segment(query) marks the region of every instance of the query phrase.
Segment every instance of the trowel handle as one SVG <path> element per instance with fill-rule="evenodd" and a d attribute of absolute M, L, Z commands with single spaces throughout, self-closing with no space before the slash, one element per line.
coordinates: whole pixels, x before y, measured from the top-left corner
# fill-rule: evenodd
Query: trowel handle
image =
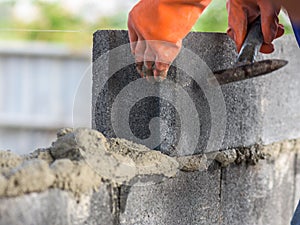
<path fill-rule="evenodd" d="M 248 32 L 248 33 L 243 44 L 240 52 L 237 59 L 237 64 L 253 63 L 257 54 L 258 53 L 263 42 L 264 41 L 261 26 L 261 20 L 260 15 L 250 26 Z"/>

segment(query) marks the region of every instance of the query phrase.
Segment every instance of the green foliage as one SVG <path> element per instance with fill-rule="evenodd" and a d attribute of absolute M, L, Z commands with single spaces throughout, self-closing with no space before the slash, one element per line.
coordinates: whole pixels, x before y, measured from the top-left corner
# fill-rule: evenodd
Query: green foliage
<path fill-rule="evenodd" d="M 72 40 L 71 33 L 66 33 L 54 32 L 50 34 L 49 32 L 39 32 L 35 30 L 80 30 L 82 25 L 83 25 L 83 21 L 78 17 L 69 13 L 69 12 L 62 8 L 58 5 L 53 3 L 37 2 L 36 4 L 40 11 L 40 17 L 36 20 L 28 24 L 24 23 L 21 21 L 16 21 L 17 28 L 25 28 L 30 30 L 28 32 L 24 32 L 23 37 L 24 39 L 31 40 L 55 41 L 64 42 L 64 41 L 71 42 L 76 42 L 76 40 Z"/>
<path fill-rule="evenodd" d="M 127 13 L 125 12 L 108 17 L 102 17 L 94 26 L 99 29 L 99 28 L 104 29 L 127 29 Z"/>
<path fill-rule="evenodd" d="M 35 4 L 39 11 L 39 18 L 29 23 L 20 20 L 12 16 L 11 10 L 15 3 L 14 1 L 0 3 L 0 29 L 2 30 L 0 34 L 0 39 L 40 41 L 55 42 L 60 42 L 79 47 L 83 47 L 92 44 L 92 33 L 98 29 L 126 29 L 127 13 L 121 13 L 108 17 L 101 18 L 91 23 L 86 21 L 78 15 L 71 14 L 67 9 L 61 7 L 58 3 L 52 2 L 48 2 L 37 0 Z"/>
<path fill-rule="evenodd" d="M 12 16 L 11 9 L 16 4 L 16 0 L 10 1 L 12 0 L 0 3 L 0 39 L 11 39 L 56 42 L 61 42 L 78 47 L 83 47 L 92 44 L 92 33 L 98 29 L 127 29 L 127 12 L 116 13 L 116 14 L 109 17 L 102 17 L 92 23 L 86 21 L 78 15 L 74 15 L 64 8 L 62 8 L 58 2 L 47 2 L 40 0 L 35 0 L 34 2 L 39 11 L 39 18 L 29 23 L 19 20 Z M 225 5 L 227 1 L 223 0 L 214 0 L 204 12 L 193 28 L 193 31 L 210 32 L 226 32 L 228 17 Z M 292 29 L 281 15 L 280 19 L 286 26 L 286 33 L 292 33 Z"/>
<path fill-rule="evenodd" d="M 226 10 L 226 1 L 224 0 L 213 0 L 211 3 L 205 10 L 193 28 L 194 31 L 207 32 L 226 32 L 228 24 L 228 14 Z M 291 26 L 281 13 L 280 17 L 280 23 L 282 23 L 285 27 L 285 34 L 289 34 L 293 32 Z"/>
<path fill-rule="evenodd" d="M 210 4 L 205 10 L 193 28 L 193 30 L 203 32 L 226 32 L 228 21 L 227 17 L 228 17 L 226 9 L 226 1 L 224 0 L 213 0 Z"/>

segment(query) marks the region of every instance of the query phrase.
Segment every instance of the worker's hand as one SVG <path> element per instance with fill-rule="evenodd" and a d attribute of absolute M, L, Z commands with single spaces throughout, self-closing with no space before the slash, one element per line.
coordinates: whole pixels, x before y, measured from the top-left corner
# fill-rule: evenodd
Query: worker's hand
<path fill-rule="evenodd" d="M 154 79 L 158 81 L 165 79 L 170 65 L 180 51 L 182 40 L 187 34 L 195 23 L 203 10 L 209 4 L 210 0 L 141 0 L 131 11 L 129 14 L 128 23 L 129 36 L 131 45 L 131 50 L 135 57 L 137 70 L 142 77 L 146 77 L 148 79 Z"/>
<path fill-rule="evenodd" d="M 227 33 L 235 42 L 239 53 L 245 38 L 247 34 L 248 25 L 252 23 L 258 16 L 261 16 L 262 31 L 264 39 L 264 42 L 260 50 L 263 53 L 270 53 L 274 51 L 274 47 L 272 43 L 275 38 L 282 36 L 284 32 L 284 28 L 282 24 L 279 24 L 278 14 L 279 14 L 281 7 L 279 4 L 277 4 L 270 0 L 227 0 L 228 20 L 229 27 Z"/>
<path fill-rule="evenodd" d="M 274 0 L 272 1 L 277 3 L 275 4 L 282 4 L 282 7 L 286 9 L 290 18 L 294 21 L 298 23 L 300 23 L 300 9 L 299 0 Z"/>

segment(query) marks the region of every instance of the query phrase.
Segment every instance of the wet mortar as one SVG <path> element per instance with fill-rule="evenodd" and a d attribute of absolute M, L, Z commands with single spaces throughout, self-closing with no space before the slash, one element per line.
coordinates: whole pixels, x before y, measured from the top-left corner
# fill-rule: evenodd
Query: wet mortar
<path fill-rule="evenodd" d="M 160 182 L 165 179 L 169 179 L 175 176 L 179 170 L 186 172 L 190 172 L 202 170 L 207 170 L 208 166 L 213 162 L 218 162 L 221 168 L 233 163 L 238 164 L 244 162 L 254 166 L 260 160 L 275 160 L 282 151 L 291 151 L 300 147 L 299 140 L 291 140 L 266 146 L 255 145 L 255 146 L 232 149 L 204 154 L 180 157 L 170 157 L 158 151 L 151 150 L 146 147 L 127 140 L 117 138 L 107 139 L 98 131 L 89 129 L 81 128 L 73 130 L 68 128 L 60 130 L 57 135 L 57 139 L 53 142 L 51 147 L 44 149 L 39 149 L 27 155 L 20 156 L 9 151 L 0 151 L 0 197 L 7 197 L 18 196 L 33 192 L 41 192 L 51 188 L 56 188 L 73 193 L 76 197 L 96 189 L 102 184 L 108 182 L 117 188 L 122 187 L 127 187 L 129 194 L 131 186 L 137 183 L 152 182 Z M 126 200 L 125 196 L 121 208 L 125 208 Z"/>

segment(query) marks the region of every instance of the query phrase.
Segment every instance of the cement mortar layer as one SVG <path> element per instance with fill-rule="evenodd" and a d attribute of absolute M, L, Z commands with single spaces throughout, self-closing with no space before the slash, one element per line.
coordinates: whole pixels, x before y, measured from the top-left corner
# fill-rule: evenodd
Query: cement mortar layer
<path fill-rule="evenodd" d="M 167 179 L 175 176 L 179 170 L 189 172 L 202 170 L 206 170 L 214 160 L 220 163 L 220 166 L 227 166 L 232 163 L 236 163 L 247 162 L 254 165 L 261 159 L 275 160 L 282 151 L 294 151 L 300 149 L 300 140 L 291 140 L 266 146 L 254 146 L 214 152 L 203 155 L 196 155 L 181 157 L 170 157 L 159 152 L 151 150 L 144 146 L 122 139 L 106 139 L 99 131 L 83 128 L 77 129 L 63 129 L 58 132 L 56 141 L 52 143 L 52 146 L 46 149 L 39 149 L 28 155 L 22 156 L 17 155 L 9 151 L 0 151 L 0 197 L 5 197 L 17 196 L 33 192 L 41 192 L 51 188 L 57 188 L 71 192 L 77 197 L 96 189 L 106 181 L 116 186 L 127 184 L 128 185 L 139 182 L 154 181 L 152 178 Z"/>

